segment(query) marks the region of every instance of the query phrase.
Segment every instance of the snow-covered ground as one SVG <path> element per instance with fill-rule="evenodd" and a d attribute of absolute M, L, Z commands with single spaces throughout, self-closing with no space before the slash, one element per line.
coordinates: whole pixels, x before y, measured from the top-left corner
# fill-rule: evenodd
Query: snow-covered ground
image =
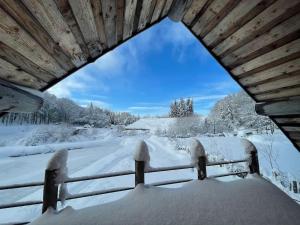
<path fill-rule="evenodd" d="M 0 185 L 37 181 L 43 180 L 44 170 L 54 151 L 64 148 L 70 150 L 68 161 L 69 176 L 73 177 L 134 169 L 133 157 L 135 146 L 139 140 L 143 139 L 147 143 L 150 153 L 152 167 L 170 166 L 186 164 L 190 163 L 189 149 L 191 142 L 190 138 L 177 138 L 159 137 L 151 133 L 140 131 L 123 131 L 117 128 L 101 128 L 79 129 L 62 125 L 43 125 L 41 126 L 18 126 L 0 127 L 0 179 Z M 239 137 L 197 137 L 201 142 L 211 158 L 222 159 L 240 159 L 246 157 Z M 300 155 L 297 151 L 281 133 L 277 132 L 273 135 L 272 147 L 278 154 L 277 161 L 283 171 L 288 172 L 299 179 Z M 97 190 L 101 190 L 115 187 L 130 186 L 134 185 L 134 176 L 128 176 L 81 182 L 70 184 L 68 188 L 70 193 L 82 193 Z M 41 206 L 28 206 L 26 207 L 0 210 L 0 223 L 12 221 L 30 221 L 41 214 Z M 42 195 L 42 187 L 35 187 L 5 191 L 0 191 L 0 200 L 1 204 L 12 202 L 34 200 L 40 200 Z M 127 192 L 121 192 L 68 201 L 66 204 L 76 209 L 112 201 L 124 196 Z M 146 183 L 162 181 L 171 179 L 190 178 L 196 178 L 196 171 L 190 169 L 185 170 L 146 174 Z M 248 138 L 258 147 L 261 169 L 264 174 L 271 177 L 270 169 L 268 163 L 260 152 L 271 143 L 268 135 L 253 135 Z M 143 119 L 130 126 L 131 127 L 148 129 L 154 122 L 159 128 L 168 127 L 172 120 L 163 119 L 159 121 Z M 208 175 L 227 172 L 232 168 L 224 166 L 209 168 Z M 226 181 L 240 178 L 227 177 Z"/>

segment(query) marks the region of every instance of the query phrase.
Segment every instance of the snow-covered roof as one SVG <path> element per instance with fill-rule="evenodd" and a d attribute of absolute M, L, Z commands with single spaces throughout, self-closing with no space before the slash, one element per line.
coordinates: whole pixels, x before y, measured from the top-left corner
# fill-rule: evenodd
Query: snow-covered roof
<path fill-rule="evenodd" d="M 131 225 L 143 225 L 164 224 L 181 225 L 185 224 L 194 225 L 204 224 L 215 225 L 227 225 L 231 224 L 246 225 L 259 225 L 266 224 L 279 225 L 300 224 L 300 207 L 284 193 L 276 187 L 262 178 L 254 176 L 249 178 L 228 182 L 223 182 L 212 179 L 207 179 L 203 181 L 192 181 L 179 188 L 162 188 L 139 185 L 136 188 L 121 199 L 111 203 L 77 210 L 68 207 L 59 212 L 48 211 L 30 224 L 33 225 L 51 225 L 55 224 L 68 225 L 109 225 L 118 225 L 122 224 Z"/>

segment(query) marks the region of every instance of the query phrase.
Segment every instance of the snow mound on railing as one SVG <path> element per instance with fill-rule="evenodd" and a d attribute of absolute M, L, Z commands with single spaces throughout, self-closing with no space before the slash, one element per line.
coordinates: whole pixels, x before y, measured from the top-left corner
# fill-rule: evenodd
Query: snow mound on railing
<path fill-rule="evenodd" d="M 141 161 L 145 162 L 145 168 L 150 168 L 150 157 L 148 148 L 146 142 L 142 140 L 141 140 L 137 143 L 134 156 L 134 160 L 137 161 Z"/>

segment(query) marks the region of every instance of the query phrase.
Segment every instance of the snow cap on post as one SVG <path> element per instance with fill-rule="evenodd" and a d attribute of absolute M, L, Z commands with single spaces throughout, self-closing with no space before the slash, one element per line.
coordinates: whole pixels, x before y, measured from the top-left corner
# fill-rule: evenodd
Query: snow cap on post
<path fill-rule="evenodd" d="M 149 166 L 150 158 L 149 151 L 146 143 L 144 142 L 146 141 L 141 140 L 137 143 L 135 152 L 134 156 L 134 160 L 137 161 L 141 161 L 145 162 L 146 168 Z"/>
<path fill-rule="evenodd" d="M 242 139 L 241 141 L 244 147 L 245 151 L 246 154 L 249 155 L 252 153 L 250 152 L 257 152 L 257 150 L 253 143 L 247 139 Z"/>
<path fill-rule="evenodd" d="M 68 151 L 65 149 L 63 149 L 56 152 L 49 161 L 47 166 L 47 170 L 58 170 L 58 175 L 56 181 L 59 184 L 63 183 L 64 180 L 67 176 L 67 167 Z"/>
<path fill-rule="evenodd" d="M 191 156 L 192 164 L 197 165 L 198 161 L 198 158 L 202 156 L 205 156 L 205 150 L 203 146 L 200 142 L 200 141 L 196 139 L 192 139 L 191 150 Z"/>

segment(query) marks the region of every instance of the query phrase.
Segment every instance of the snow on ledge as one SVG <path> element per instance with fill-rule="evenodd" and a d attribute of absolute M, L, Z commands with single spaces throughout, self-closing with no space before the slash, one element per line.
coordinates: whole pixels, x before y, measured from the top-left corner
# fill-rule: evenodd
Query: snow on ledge
<path fill-rule="evenodd" d="M 250 141 L 246 139 L 241 139 L 241 141 L 244 147 L 245 151 L 246 154 L 249 155 L 250 155 L 252 151 L 258 152 L 257 151 L 255 145 Z"/>
<path fill-rule="evenodd" d="M 90 207 L 78 210 L 68 207 L 59 212 L 48 212 L 37 219 L 30 225 L 51 225 L 55 224 L 66 225 L 80 225 L 84 224 L 91 225 L 118 225 L 122 224 L 131 225 L 150 225 L 157 224 L 164 225 L 168 224 L 177 225 L 187 224 L 189 225 L 210 224 L 227 225 L 231 224 L 248 225 L 255 225 L 270 224 L 274 225 L 291 224 L 299 224 L 300 218 L 300 207 L 283 192 L 276 187 L 259 176 L 249 176 L 249 178 L 228 182 L 223 182 L 212 179 L 206 179 L 202 181 L 196 180 L 188 183 L 182 187 L 172 189 L 139 185 L 120 200 L 102 205 Z"/>
<path fill-rule="evenodd" d="M 145 162 L 145 168 L 149 168 L 150 158 L 148 147 L 145 141 L 141 140 L 137 143 L 134 156 L 134 160 L 137 161 L 141 161 Z"/>

